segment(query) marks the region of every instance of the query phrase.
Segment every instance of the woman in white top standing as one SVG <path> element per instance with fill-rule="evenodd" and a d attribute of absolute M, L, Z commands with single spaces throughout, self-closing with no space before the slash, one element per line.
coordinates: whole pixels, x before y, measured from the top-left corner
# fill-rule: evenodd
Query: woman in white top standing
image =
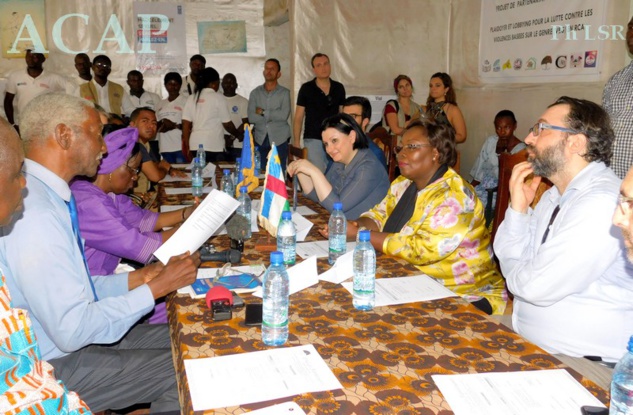
<path fill-rule="evenodd" d="M 223 161 L 227 159 L 224 149 L 224 129 L 237 137 L 239 133 L 231 121 L 225 98 L 217 92 L 220 84 L 220 75 L 214 68 L 208 67 L 203 70 L 198 77 L 196 84 L 196 92 L 187 99 L 182 117 L 182 142 L 183 154 L 191 160 L 202 143 L 206 154 L 206 162 L 212 162 Z"/>

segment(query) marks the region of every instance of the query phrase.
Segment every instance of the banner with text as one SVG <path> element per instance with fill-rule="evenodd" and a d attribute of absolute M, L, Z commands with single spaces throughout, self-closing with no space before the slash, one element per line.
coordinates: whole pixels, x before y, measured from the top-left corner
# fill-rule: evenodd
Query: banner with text
<path fill-rule="evenodd" d="M 135 22 L 134 27 L 135 31 L 134 36 L 137 69 L 147 75 L 161 75 L 171 71 L 178 72 L 184 75 L 188 70 L 188 59 L 186 51 L 186 35 L 184 6 L 171 3 L 133 2 Z"/>
<path fill-rule="evenodd" d="M 624 41 L 627 27 L 620 25 L 605 25 L 605 14 L 609 1 L 579 0 L 568 2 L 557 0 L 482 0 L 479 52 L 479 75 L 482 82 L 497 83 L 576 82 L 598 81 L 602 59 L 603 41 Z"/>

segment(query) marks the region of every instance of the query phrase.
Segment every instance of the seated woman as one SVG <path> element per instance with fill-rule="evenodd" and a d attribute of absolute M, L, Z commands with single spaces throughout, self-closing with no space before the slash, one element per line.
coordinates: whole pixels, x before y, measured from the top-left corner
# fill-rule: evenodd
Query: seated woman
<path fill-rule="evenodd" d="M 288 173 L 292 176 L 297 175 L 304 193 L 309 198 L 319 203 L 331 213 L 335 202 L 342 202 L 345 215 L 349 219 L 354 219 L 381 200 L 387 192 L 389 185 L 389 181 L 387 173 L 382 165 L 368 147 L 368 139 L 353 118 L 349 115 L 341 113 L 325 119 L 322 124 L 322 139 L 325 150 L 334 162 L 325 175 L 314 165 L 306 159 L 294 160 L 288 167 Z"/>
<path fill-rule="evenodd" d="M 122 257 L 141 263 L 146 263 L 152 258 L 152 254 L 174 233 L 178 225 L 191 215 L 194 206 L 166 213 L 157 213 L 137 207 L 125 193 L 130 190 L 138 176 L 141 160 L 140 145 L 137 141 L 138 133 L 137 128 L 126 128 L 113 131 L 104 137 L 108 152 L 104 157 L 94 178 L 75 180 L 70 187 L 77 203 L 78 217 L 81 236 L 85 239 L 85 254 L 90 273 L 94 275 L 109 275 L 114 273 Z M 166 313 L 163 305 L 157 307 L 149 322 L 166 322 Z M 160 231 L 165 227 L 171 227 L 168 231 Z"/>
<path fill-rule="evenodd" d="M 455 92 L 453 88 L 453 83 L 451 77 L 446 73 L 439 72 L 432 75 L 429 84 L 429 95 L 427 99 L 426 116 L 429 120 L 433 121 L 438 124 L 442 124 L 452 126 L 455 131 L 455 142 L 460 143 L 465 141 L 467 137 L 467 133 L 466 126 L 462 112 L 457 105 Z"/>
<path fill-rule="evenodd" d="M 517 122 L 514 113 L 509 110 L 502 110 L 495 116 L 494 123 L 496 134 L 487 138 L 473 167 L 470 173 L 473 179 L 471 183 L 475 188 L 476 193 L 485 207 L 488 205 L 488 194 L 487 189 L 492 189 L 496 188 L 498 184 L 499 168 L 499 154 L 506 152 L 514 154 L 525 148 L 525 144 L 514 135 L 517 126 Z M 491 206 L 494 210 L 494 200 L 491 200 Z"/>
<path fill-rule="evenodd" d="M 423 273 L 437 280 L 486 313 L 502 314 L 505 309 L 507 297 L 503 279 L 499 273 L 492 258 L 489 236 L 485 226 L 482 204 L 477 198 L 471 185 L 449 167 L 455 160 L 456 154 L 453 128 L 428 122 L 415 122 L 407 128 L 403 137 L 402 147 L 397 157 L 402 176 L 393 181 L 386 197 L 372 209 L 348 224 L 348 238 L 355 238 L 359 227 L 371 230 L 371 242 L 376 250 L 402 258 L 414 265 Z"/>
<path fill-rule="evenodd" d="M 413 101 L 413 87 L 411 79 L 406 75 L 398 75 L 393 81 L 394 90 L 397 95 L 397 100 L 389 100 L 386 104 L 383 113 L 383 126 L 390 132 L 398 136 L 398 143 L 400 143 L 406 127 L 412 122 L 421 117 L 420 105 Z"/>

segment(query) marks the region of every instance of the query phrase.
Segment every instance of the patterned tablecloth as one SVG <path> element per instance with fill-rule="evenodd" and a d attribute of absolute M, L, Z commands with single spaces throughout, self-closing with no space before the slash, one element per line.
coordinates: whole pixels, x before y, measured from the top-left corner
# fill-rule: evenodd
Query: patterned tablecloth
<path fill-rule="evenodd" d="M 290 336 L 285 346 L 313 344 L 343 386 L 342 390 L 303 394 L 280 400 L 203 412 L 237 414 L 293 399 L 309 414 L 452 414 L 451 409 L 430 377 L 434 374 L 497 372 L 565 368 L 603 403 L 609 402 L 607 392 L 567 367 L 558 360 L 459 298 L 452 298 L 433 301 L 377 308 L 370 312 L 363 312 L 353 309 L 350 293 L 341 286 L 323 282 L 292 295 L 290 299 Z M 230 322 L 211 322 L 211 314 L 203 300 L 195 300 L 186 296 L 174 294 L 169 297 L 167 303 L 176 370 L 183 413 L 204 413 L 193 411 L 183 360 L 263 350 L 269 348 L 262 343 L 260 327 L 244 326 L 244 309 L 234 312 Z M 379 254 L 377 260 L 377 277 L 414 275 L 419 273 L 414 267 L 397 259 Z M 253 246 L 268 237 L 261 231 L 245 244 L 243 263 L 268 263 L 268 253 L 256 252 Z M 323 239 L 316 229 L 327 221 L 328 214 L 307 217 L 315 224 L 307 240 Z M 164 204 L 179 204 L 190 196 L 167 196 L 160 188 L 159 201 Z M 224 236 L 212 240 L 220 250 L 228 249 L 228 239 Z M 324 209 L 301 197 L 300 203 L 322 213 Z M 319 273 L 330 267 L 325 260 L 318 260 Z M 245 302 L 260 302 L 257 298 L 246 296 Z"/>

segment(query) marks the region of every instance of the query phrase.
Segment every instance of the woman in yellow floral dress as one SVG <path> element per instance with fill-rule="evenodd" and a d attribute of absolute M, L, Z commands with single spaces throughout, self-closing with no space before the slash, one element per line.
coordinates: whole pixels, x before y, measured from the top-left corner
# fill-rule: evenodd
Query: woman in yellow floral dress
<path fill-rule="evenodd" d="M 502 314 L 505 309 L 507 297 L 503 279 L 493 261 L 488 231 L 485 227 L 484 208 L 470 184 L 448 166 L 454 163 L 456 156 L 454 130 L 450 127 L 429 122 L 414 122 L 406 128 L 397 158 L 402 176 L 393 181 L 386 197 L 371 210 L 362 214 L 359 219 L 348 224 L 348 237 L 355 237 L 359 227 L 371 230 L 371 243 L 379 251 L 402 258 L 414 265 L 423 273 L 433 278 L 488 314 Z"/>

